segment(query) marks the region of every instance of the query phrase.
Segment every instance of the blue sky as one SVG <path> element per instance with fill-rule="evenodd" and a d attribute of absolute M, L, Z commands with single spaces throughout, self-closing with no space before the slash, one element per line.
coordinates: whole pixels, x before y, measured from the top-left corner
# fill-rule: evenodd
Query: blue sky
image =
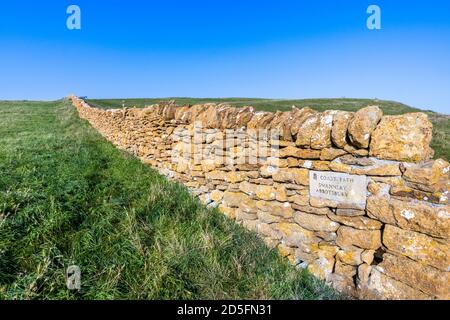
<path fill-rule="evenodd" d="M 0 3 L 0 99 L 57 99 L 72 93 L 92 97 L 166 97 L 170 96 L 215 97 L 310 98 L 338 97 L 377 98 L 401 101 L 416 107 L 450 113 L 450 2 L 445 0 L 370 0 L 246 1 L 223 0 L 155 1 L 134 0 L 116 1 L 61 0 L 57 1 L 9 1 Z M 66 27 L 66 8 L 74 3 L 81 8 L 82 29 L 69 31 Z M 367 6 L 377 4 L 382 10 L 382 30 L 367 30 Z"/>

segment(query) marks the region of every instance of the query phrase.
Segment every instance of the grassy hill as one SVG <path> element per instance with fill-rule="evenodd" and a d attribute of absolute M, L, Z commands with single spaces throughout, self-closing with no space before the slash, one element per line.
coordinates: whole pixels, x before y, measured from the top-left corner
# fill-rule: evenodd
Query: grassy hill
<path fill-rule="evenodd" d="M 106 141 L 85 121 L 80 120 L 75 110 L 68 101 L 51 102 L 0 102 L 0 299 L 262 299 L 332 299 L 340 296 L 306 273 L 293 267 L 273 250 L 269 250 L 256 235 L 245 230 L 215 210 L 205 208 L 179 184 L 171 182 L 133 157 L 120 151 Z M 78 292 L 69 291 L 65 284 L 65 269 L 74 264 L 81 268 L 82 290 Z"/>
<path fill-rule="evenodd" d="M 294 105 L 301 108 L 308 106 L 319 111 L 330 110 L 334 109 L 339 110 L 355 111 L 369 105 L 377 105 L 383 110 L 386 115 L 394 115 L 412 112 L 426 112 L 434 125 L 432 147 L 436 151 L 435 158 L 443 158 L 450 162 L 450 115 L 444 115 L 429 111 L 425 111 L 407 106 L 407 105 L 392 101 L 364 99 L 314 99 L 292 100 L 278 100 L 262 99 L 240 98 L 214 99 L 208 98 L 167 98 L 165 99 L 96 99 L 88 100 L 91 104 L 101 108 L 121 108 L 122 106 L 129 107 L 142 107 L 160 102 L 164 100 L 174 100 L 181 105 L 214 102 L 225 102 L 237 107 L 248 106 L 253 106 L 256 110 L 271 111 L 284 111 L 289 110 Z"/>

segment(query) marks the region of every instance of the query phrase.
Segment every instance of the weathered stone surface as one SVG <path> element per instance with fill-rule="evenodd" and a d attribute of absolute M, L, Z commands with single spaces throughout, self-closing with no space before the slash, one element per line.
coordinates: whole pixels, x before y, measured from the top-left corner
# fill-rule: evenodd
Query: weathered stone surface
<path fill-rule="evenodd" d="M 367 200 L 367 210 L 368 216 L 374 219 L 387 223 L 394 225 L 396 224 L 395 218 L 389 204 L 390 198 L 385 196 L 370 196 Z"/>
<path fill-rule="evenodd" d="M 441 204 L 449 204 L 450 190 L 450 164 L 442 159 L 438 159 L 438 160 L 416 165 L 410 164 L 402 164 L 402 168 L 404 172 L 403 177 L 406 181 L 403 187 L 410 189 L 409 192 L 415 196 L 423 199 L 424 197 L 433 198 L 433 202 Z"/>
<path fill-rule="evenodd" d="M 317 111 L 313 110 L 310 108 L 306 107 L 306 108 L 299 109 L 297 108 L 293 108 L 294 113 L 293 118 L 291 125 L 291 133 L 293 136 L 297 136 L 297 132 L 298 134 L 300 128 L 303 124 L 307 118 L 308 118 L 312 115 L 317 113 Z"/>
<path fill-rule="evenodd" d="M 223 203 L 225 206 L 232 207 L 239 207 L 240 203 L 241 203 L 248 199 L 248 196 L 243 193 L 239 192 L 235 192 L 225 191 L 223 198 Z"/>
<path fill-rule="evenodd" d="M 427 295 L 418 290 L 416 290 L 409 286 L 401 282 L 387 276 L 382 273 L 375 268 L 372 268 L 368 283 L 368 289 L 378 295 L 378 298 L 396 300 L 426 300 L 431 298 Z M 369 296 L 369 298 L 373 298 L 373 296 Z"/>
<path fill-rule="evenodd" d="M 366 212 L 364 210 L 348 209 L 342 209 L 338 208 L 337 210 L 336 208 L 336 215 L 342 216 L 353 217 L 361 216 L 365 215 Z"/>
<path fill-rule="evenodd" d="M 337 232 L 337 239 L 336 241 L 339 246 L 342 247 L 356 246 L 363 249 L 370 249 L 375 250 L 381 247 L 381 232 L 378 230 L 360 230 L 345 226 L 341 226 Z"/>
<path fill-rule="evenodd" d="M 239 208 L 248 213 L 256 213 L 258 210 L 257 205 L 257 201 L 248 197 L 239 203 Z"/>
<path fill-rule="evenodd" d="M 224 192 L 217 190 L 215 190 L 211 192 L 211 200 L 217 202 L 221 201 L 223 198 Z"/>
<path fill-rule="evenodd" d="M 434 153 L 429 146 L 432 138 L 432 125 L 425 113 L 412 113 L 398 116 L 385 116 L 373 133 L 370 148 L 370 155 L 381 159 L 396 160 L 410 162 L 418 162 L 430 159 Z"/>
<path fill-rule="evenodd" d="M 348 129 L 348 133 L 351 143 L 355 146 L 359 148 L 368 148 L 372 132 L 376 127 L 383 115 L 383 113 L 379 107 L 375 106 L 370 106 L 360 110 L 356 112 L 353 119 L 349 122 Z"/>
<path fill-rule="evenodd" d="M 219 209 L 223 214 L 229 218 L 234 220 L 236 217 L 236 212 L 235 214 L 236 209 L 235 208 L 231 208 L 226 206 L 222 204 L 223 205 L 219 205 Z"/>
<path fill-rule="evenodd" d="M 325 161 L 331 161 L 337 158 L 346 154 L 348 153 L 345 150 L 333 148 L 325 148 L 327 149 L 323 149 L 320 153 L 320 160 Z"/>
<path fill-rule="evenodd" d="M 332 135 L 332 140 L 335 145 L 340 148 L 344 148 L 347 144 L 347 133 L 348 127 L 350 120 L 354 117 L 354 113 L 342 111 L 338 111 L 334 116 L 333 120 Z"/>
<path fill-rule="evenodd" d="M 387 253 L 383 255 L 383 260 L 377 267 L 377 269 L 388 276 L 404 283 L 412 287 L 419 289 L 429 295 L 434 296 L 440 299 L 450 300 L 450 272 L 441 271 L 437 269 L 417 262 L 408 258 L 402 256 L 398 256 Z"/>
<path fill-rule="evenodd" d="M 337 260 L 343 263 L 348 265 L 357 266 L 363 263 L 362 257 L 363 249 L 351 246 L 350 247 L 344 248 L 338 251 L 336 257 Z"/>
<path fill-rule="evenodd" d="M 284 168 L 277 170 L 272 176 L 274 181 L 279 182 L 284 182 L 295 183 L 301 185 L 308 185 L 309 183 L 309 172 L 307 169 L 293 168 Z"/>
<path fill-rule="evenodd" d="M 345 225 L 358 229 L 365 230 L 377 230 L 381 229 L 382 225 L 382 223 L 376 220 L 361 216 L 350 217 L 348 216 L 341 216 L 333 214 L 328 214 L 328 216 L 331 220 L 339 223 Z"/>
<path fill-rule="evenodd" d="M 294 204 L 293 203 L 292 208 L 298 211 L 315 214 L 318 215 L 326 215 L 333 212 L 328 208 L 329 207 L 319 208 L 314 207 L 307 205 L 298 205 Z"/>
<path fill-rule="evenodd" d="M 316 113 L 308 116 L 300 126 L 297 132 L 296 141 L 296 145 L 304 148 L 308 148 L 311 147 L 311 137 L 313 136 L 314 132 L 319 125 L 320 118 L 321 118 L 320 114 Z"/>
<path fill-rule="evenodd" d="M 292 157 L 304 159 L 319 159 L 321 156 L 321 151 L 317 150 L 309 149 L 301 149 L 293 146 L 289 146 L 280 150 L 279 154 L 281 158 Z"/>
<path fill-rule="evenodd" d="M 339 224 L 330 220 L 327 216 L 311 214 L 298 211 L 294 213 L 294 221 L 304 228 L 310 230 L 315 231 L 319 231 L 334 232 L 339 228 Z"/>
<path fill-rule="evenodd" d="M 268 223 L 269 224 L 279 222 L 281 221 L 281 218 L 282 217 L 273 215 L 268 212 L 260 211 L 258 211 L 257 214 L 258 219 L 262 222 L 264 223 Z"/>
<path fill-rule="evenodd" d="M 240 221 L 251 220 L 255 220 L 258 218 L 256 213 L 248 213 L 241 209 L 236 209 L 235 211 L 235 215 L 236 221 Z"/>
<path fill-rule="evenodd" d="M 397 225 L 404 229 L 416 231 L 437 237 L 450 239 L 450 206 L 434 206 L 425 202 L 413 201 L 406 202 L 392 199 L 389 205 L 393 213 Z"/>
<path fill-rule="evenodd" d="M 412 231 L 404 230 L 394 226 L 386 225 L 383 235 L 383 244 L 390 250 L 398 254 L 406 256 L 412 259 L 437 268 L 444 271 L 450 271 L 450 246 L 448 242 L 440 241 L 429 236 Z"/>
<path fill-rule="evenodd" d="M 275 201 L 258 201 L 257 204 L 257 208 L 262 211 L 271 213 L 271 214 L 285 218 L 292 218 L 293 216 L 294 211 L 291 206 L 288 202 L 283 203 Z"/>
<path fill-rule="evenodd" d="M 333 121 L 333 117 L 336 112 L 334 111 L 325 111 L 319 115 L 318 120 L 318 125 L 314 129 L 311 136 L 311 148 L 319 150 L 331 147 L 332 143 L 331 142 L 331 133 Z"/>
<path fill-rule="evenodd" d="M 298 225 L 299 224 L 282 222 L 278 224 L 278 229 L 281 233 L 283 237 L 283 243 L 291 247 L 298 247 L 306 243 L 318 243 L 319 239 L 315 236 L 313 232 L 305 229 Z"/>

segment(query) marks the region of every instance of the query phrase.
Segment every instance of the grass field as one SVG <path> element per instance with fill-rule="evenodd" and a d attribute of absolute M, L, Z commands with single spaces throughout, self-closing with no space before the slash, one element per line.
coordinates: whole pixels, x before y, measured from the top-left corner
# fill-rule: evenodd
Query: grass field
<path fill-rule="evenodd" d="M 313 278 L 306 272 L 295 269 L 274 251 L 268 249 L 256 235 L 246 231 L 215 210 L 205 208 L 180 185 L 166 180 L 155 171 L 107 142 L 86 122 L 79 119 L 74 108 L 66 101 L 51 102 L 0 102 L 0 299 L 262 299 L 329 299 L 340 298 L 336 293 Z M 82 273 L 82 290 L 78 292 L 69 291 L 65 284 L 65 269 L 72 264 L 79 265 Z"/>
<path fill-rule="evenodd" d="M 247 106 L 253 106 L 256 110 L 273 111 L 279 110 L 284 111 L 288 110 L 294 105 L 300 107 L 304 107 L 308 106 L 319 111 L 330 110 L 342 110 L 355 111 L 369 105 L 378 105 L 388 115 L 393 115 L 402 114 L 410 112 L 423 112 L 427 113 L 434 126 L 432 147 L 436 152 L 435 158 L 443 158 L 450 162 L 450 115 L 444 115 L 429 111 L 423 111 L 397 102 L 380 100 L 360 99 L 317 99 L 293 100 L 244 99 L 242 98 L 217 99 L 172 98 L 165 99 L 119 99 L 87 100 L 94 105 L 103 108 L 120 108 L 124 105 L 126 107 L 142 107 L 157 103 L 163 100 L 174 100 L 179 104 L 192 104 L 214 102 L 226 102 L 238 107 Z"/>

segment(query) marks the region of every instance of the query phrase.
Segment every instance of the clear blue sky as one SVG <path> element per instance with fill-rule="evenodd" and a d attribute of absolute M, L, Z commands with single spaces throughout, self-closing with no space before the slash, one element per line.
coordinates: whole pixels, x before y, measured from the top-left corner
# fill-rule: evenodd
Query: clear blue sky
<path fill-rule="evenodd" d="M 202 97 L 254 97 L 277 98 L 362 97 L 396 100 L 421 108 L 450 113 L 450 1 L 444 0 L 326 0 L 307 1 L 225 0 L 147 0 L 107 1 L 97 0 L 19 1 L 3 1 L 0 5 L 0 99 L 56 99 L 71 93 L 93 97 L 158 97 L 179 96 Z M 371 4 L 377 4 L 382 9 L 382 31 L 369 31 L 366 26 L 366 9 Z M 66 10 L 69 4 L 79 5 L 82 12 L 82 30 L 72 32 L 66 28 Z"/>

